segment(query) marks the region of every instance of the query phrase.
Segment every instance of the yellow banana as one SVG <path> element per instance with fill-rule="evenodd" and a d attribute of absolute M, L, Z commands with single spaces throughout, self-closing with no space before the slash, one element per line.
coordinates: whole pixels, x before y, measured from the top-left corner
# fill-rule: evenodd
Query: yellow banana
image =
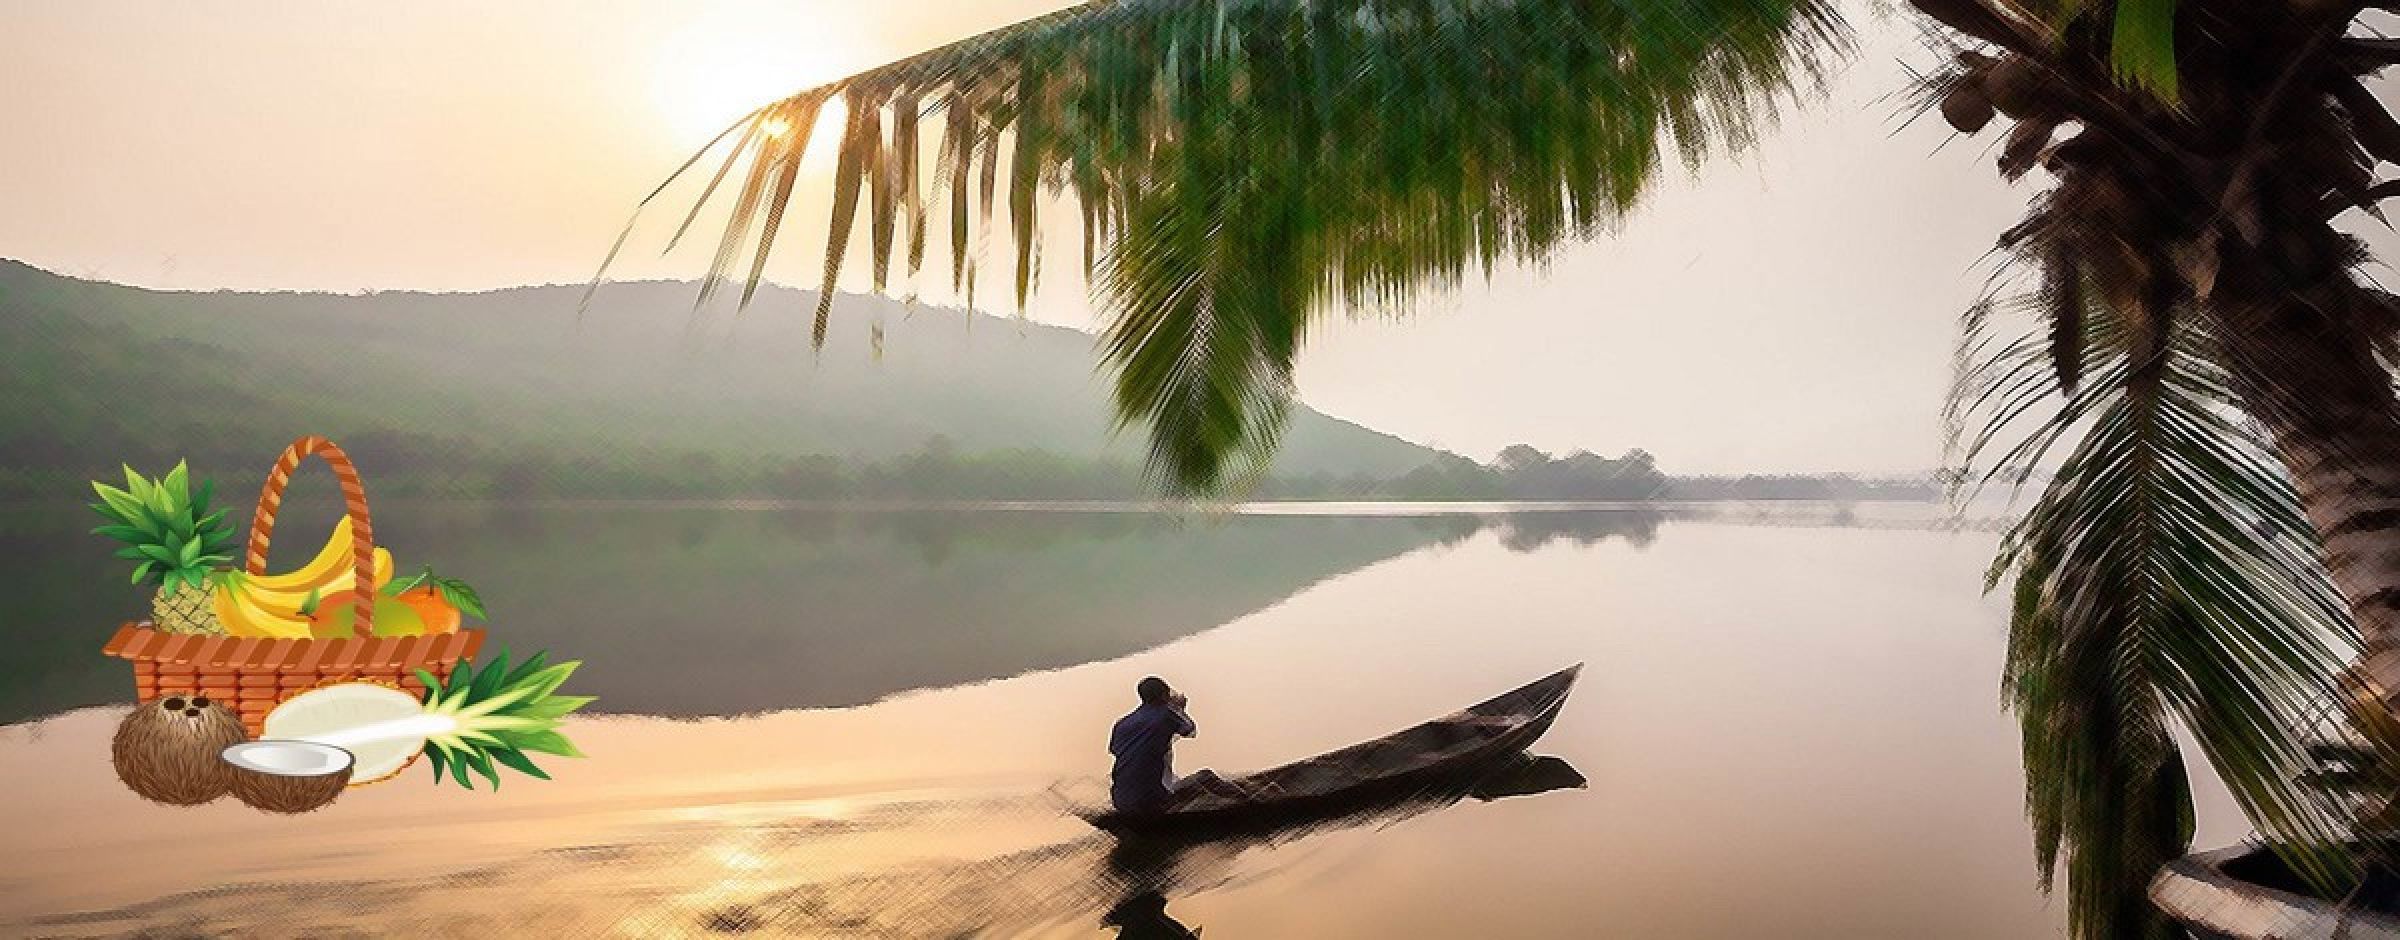
<path fill-rule="evenodd" d="M 296 614 L 313 592 L 321 599 L 352 591 L 356 583 L 355 571 L 344 553 L 344 565 L 323 582 L 303 585 L 295 589 L 261 586 L 261 577 L 236 574 L 232 579 L 243 594 L 267 610 Z M 378 546 L 374 551 L 373 589 L 379 590 L 392 579 L 395 564 L 389 550 Z"/>
<path fill-rule="evenodd" d="M 236 583 L 219 585 L 212 598 L 220 620 L 229 635 L 246 637 L 303 638 L 310 636 L 310 623 L 306 618 L 264 609 L 248 598 Z"/>
<path fill-rule="evenodd" d="M 297 590 L 304 595 L 309 589 L 351 569 L 353 532 L 350 520 L 345 517 L 337 522 L 330 537 L 314 558 L 300 568 L 284 573 L 251 576 L 249 580 L 255 588 L 268 590 Z"/>

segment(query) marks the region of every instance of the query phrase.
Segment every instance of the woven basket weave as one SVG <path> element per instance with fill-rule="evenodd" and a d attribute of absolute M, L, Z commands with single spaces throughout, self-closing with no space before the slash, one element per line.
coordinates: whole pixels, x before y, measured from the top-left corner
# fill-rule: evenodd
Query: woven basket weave
<path fill-rule="evenodd" d="M 197 694 L 232 704 L 253 739 L 262 735 L 265 715 L 283 700 L 326 683 L 354 679 L 381 681 L 421 695 L 425 685 L 413 674 L 418 668 L 445 680 L 455 664 L 476 654 L 485 638 L 483 630 L 463 629 L 449 634 L 400 637 L 372 637 L 373 595 L 363 589 L 355 601 L 354 637 L 327 639 L 289 639 L 173 634 L 157 631 L 147 622 L 124 624 L 104 646 L 103 654 L 132 661 L 138 701 L 146 703 L 168 694 Z M 373 548 L 371 520 L 361 481 L 347 454 L 325 437 L 301 437 L 283 452 L 265 482 L 251 528 L 244 570 L 253 575 L 264 575 L 274 520 L 292 473 L 306 457 L 321 456 L 337 475 L 354 535 L 354 575 L 359 586 L 373 584 Z"/>

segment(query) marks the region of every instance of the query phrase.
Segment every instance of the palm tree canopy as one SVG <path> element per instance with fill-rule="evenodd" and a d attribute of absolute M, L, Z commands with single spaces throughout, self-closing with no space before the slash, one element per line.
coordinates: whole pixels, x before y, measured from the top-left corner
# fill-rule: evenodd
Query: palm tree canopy
<path fill-rule="evenodd" d="M 1047 193 L 1069 193 L 1083 218 L 1085 270 L 1108 315 L 1103 342 L 1122 423 L 1150 425 L 1153 475 L 1172 487 L 1203 491 L 1261 466 L 1274 447 L 1291 392 L 1293 363 L 1313 315 L 1332 307 L 1379 308 L 1508 260 L 1539 259 L 1567 240 L 1595 235 L 1635 203 L 1670 150 L 1688 161 L 1749 142 L 1781 98 L 1816 86 L 1823 61 L 1846 46 L 1847 34 L 1823 0 L 1124 0 L 1078 6 L 805 91 L 757 110 L 719 140 L 733 142 L 701 202 L 727 191 L 733 206 L 702 300 L 744 266 L 753 289 L 780 230 L 810 132 L 829 99 L 843 97 L 848 117 L 834 161 L 834 207 L 817 328 L 821 337 L 833 287 L 863 207 L 876 289 L 896 265 L 916 273 L 933 229 L 948 229 L 954 283 L 973 295 L 972 232 L 1004 225 L 1014 248 L 1012 287 L 1021 306 L 1037 271 L 1036 213 Z M 940 122 L 938 147 L 921 140 L 923 121 Z M 945 191 L 947 220 L 930 218 Z"/>

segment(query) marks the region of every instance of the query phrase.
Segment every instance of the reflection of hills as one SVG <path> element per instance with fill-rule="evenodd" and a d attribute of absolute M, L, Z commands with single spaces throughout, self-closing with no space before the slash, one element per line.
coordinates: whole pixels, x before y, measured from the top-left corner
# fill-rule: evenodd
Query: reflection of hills
<path fill-rule="evenodd" d="M 396 501 L 378 508 L 377 533 L 407 572 L 427 563 L 476 583 L 495 612 L 494 646 L 549 650 L 588 662 L 575 681 L 609 711 L 688 715 L 862 703 L 900 691 L 982 680 L 1126 655 L 1205 630 L 1272 604 L 1318 581 L 1419 548 L 1491 532 L 1517 552 L 1619 541 L 1643 549 L 1671 524 L 1990 532 L 2005 521 L 1989 514 L 1959 518 L 1926 507 L 1772 503 L 1511 511 L 1494 507 L 1415 507 L 1425 513 L 1171 516 L 1143 512 L 740 510 L 691 504 L 577 503 L 453 505 Z M 147 593 L 124 586 L 122 568 L 79 511 L 0 509 L 0 599 L 0 721 L 14 721 L 83 705 L 122 702 L 132 692 L 127 667 L 96 652 L 114 624 L 147 616 Z M 296 502 L 279 533 L 327 532 L 333 508 Z M 289 535 L 275 543 L 276 568 L 295 565 L 317 546 Z"/>
<path fill-rule="evenodd" d="M 728 714 L 789 707 L 853 705 L 905 690 L 962 683 L 1122 656 L 1199 632 L 1276 603 L 1312 583 L 1477 529 L 1473 518 L 1179 518 L 1129 513 L 741 511 L 691 506 L 557 504 L 507 508 L 394 504 L 378 514 L 376 533 L 406 572 L 428 562 L 476 584 L 494 615 L 492 645 L 584 660 L 575 684 L 605 711 L 676 715 Z M 96 652 L 109 627 L 147 614 L 146 594 L 126 587 L 106 544 L 85 534 L 90 524 L 68 512 L 0 528 L 0 547 L 20 563 L 7 576 L 11 600 L 0 608 L 0 652 L 12 681 L 0 687 L 0 720 L 12 721 L 76 706 L 122 701 L 132 693 L 127 667 Z M 295 505 L 280 532 L 326 532 L 330 510 Z M 294 563 L 314 546 L 277 544 L 277 567 Z"/>
<path fill-rule="evenodd" d="M 1611 509 L 1509 513 L 1492 518 L 1499 526 L 1502 543 L 1513 552 L 1530 552 L 1563 540 L 1590 547 L 1610 538 L 1622 538 L 1636 548 L 1645 548 L 1655 539 L 1659 526 L 1668 517 L 1663 513 L 1647 510 L 1615 510 Z"/>
<path fill-rule="evenodd" d="M 1195 523 L 1153 517 L 991 513 L 699 513 L 666 528 L 707 526 L 670 542 L 643 541 L 641 520 L 553 521 L 550 541 L 606 546 L 574 560 L 569 571 L 534 562 L 522 577 L 504 574 L 505 557 L 475 567 L 516 596 L 540 599 L 547 609 L 510 625 L 512 641 L 572 651 L 589 662 L 589 688 L 611 710 L 659 714 L 724 714 L 783 707 L 851 705 L 914 688 L 949 685 L 1116 657 L 1191 635 L 1277 602 L 1307 585 L 1432 542 L 1436 534 L 1419 520 L 1344 520 L 1331 524 L 1238 518 Z M 582 579 L 623 587 L 578 589 Z M 593 623 L 617 625 L 605 633 L 583 631 Z"/>

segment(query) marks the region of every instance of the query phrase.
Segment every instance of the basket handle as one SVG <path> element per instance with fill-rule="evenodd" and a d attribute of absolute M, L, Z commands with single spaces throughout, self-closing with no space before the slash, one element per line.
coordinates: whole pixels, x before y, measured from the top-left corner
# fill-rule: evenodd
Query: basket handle
<path fill-rule="evenodd" d="M 362 483 L 354 464 L 343 450 L 324 436 L 311 435 L 300 438 L 283 451 L 267 478 L 254 514 L 247 550 L 246 571 L 253 575 L 265 575 L 268 550 L 276 516 L 293 471 L 308 456 L 322 456 L 336 474 L 353 531 L 355 600 L 354 634 L 362 639 L 371 636 L 374 603 L 373 580 L 373 542 L 370 516 Z"/>

